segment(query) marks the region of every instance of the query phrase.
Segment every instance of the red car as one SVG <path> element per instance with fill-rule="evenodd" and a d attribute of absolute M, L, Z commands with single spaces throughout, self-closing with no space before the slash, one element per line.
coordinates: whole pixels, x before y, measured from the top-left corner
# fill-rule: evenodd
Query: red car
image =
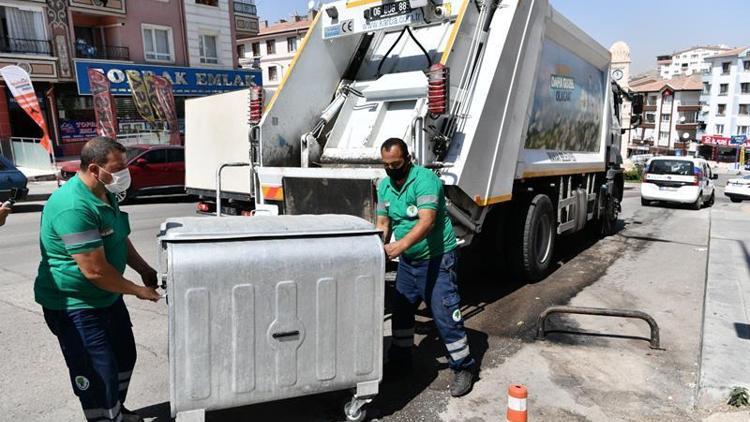
<path fill-rule="evenodd" d="M 131 199 L 137 196 L 175 194 L 185 194 L 185 176 L 184 147 L 168 145 L 135 145 L 127 147 L 126 154 L 132 181 L 127 193 L 127 199 Z M 61 167 L 61 178 L 66 181 L 73 177 L 80 170 L 80 161 L 73 161 L 65 164 Z"/>

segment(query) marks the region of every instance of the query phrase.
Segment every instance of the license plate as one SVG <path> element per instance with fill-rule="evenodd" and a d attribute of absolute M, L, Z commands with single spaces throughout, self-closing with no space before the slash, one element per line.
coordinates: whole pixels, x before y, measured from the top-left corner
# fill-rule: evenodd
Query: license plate
<path fill-rule="evenodd" d="M 376 20 L 409 14 L 412 11 L 409 0 L 403 0 L 371 7 L 365 11 L 365 20 Z"/>
<path fill-rule="evenodd" d="M 665 191 L 676 191 L 677 189 L 678 188 L 671 187 L 667 187 L 663 186 L 658 189 Z"/>

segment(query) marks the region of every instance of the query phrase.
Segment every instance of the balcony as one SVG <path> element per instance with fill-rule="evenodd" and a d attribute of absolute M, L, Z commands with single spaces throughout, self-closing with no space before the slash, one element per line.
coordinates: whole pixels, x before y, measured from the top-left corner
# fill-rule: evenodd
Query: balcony
<path fill-rule="evenodd" d="M 657 105 L 649 105 L 647 104 L 643 106 L 643 111 L 646 112 L 655 112 L 657 109 Z"/>
<path fill-rule="evenodd" d="M 257 16 L 257 8 L 255 4 L 251 3 L 243 2 L 235 0 L 233 4 L 233 9 L 235 13 L 238 13 L 253 16 Z"/>
<path fill-rule="evenodd" d="M 676 129 L 679 131 L 686 131 L 695 130 L 698 128 L 699 124 L 698 122 L 683 122 L 685 123 L 680 123 L 676 124 Z"/>
<path fill-rule="evenodd" d="M 76 44 L 76 49 L 75 54 L 76 58 L 91 59 L 122 61 L 129 61 L 129 47 L 113 46 L 96 47 L 78 43 L 80 44 Z"/>
<path fill-rule="evenodd" d="M 693 112 L 700 111 L 701 109 L 701 105 L 697 104 L 689 104 L 685 105 L 681 105 L 677 107 L 677 111 L 680 112 Z"/>
<path fill-rule="evenodd" d="M 31 54 L 52 56 L 52 47 L 51 42 L 47 40 L 27 39 L 16 38 L 0 37 L 0 53 L 19 54 Z"/>

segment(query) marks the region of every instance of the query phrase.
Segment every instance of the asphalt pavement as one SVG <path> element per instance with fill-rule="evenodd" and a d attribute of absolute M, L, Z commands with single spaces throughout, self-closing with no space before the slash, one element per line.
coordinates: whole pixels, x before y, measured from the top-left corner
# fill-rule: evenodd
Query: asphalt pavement
<path fill-rule="evenodd" d="M 461 291 L 471 349 L 481 363 L 480 379 L 471 394 L 461 399 L 450 399 L 447 389 L 450 376 L 435 329 L 425 311 L 419 316 L 415 374 L 406 380 L 381 385 L 381 393 L 369 407 L 369 417 L 389 421 L 466 421 L 503 420 L 507 388 L 510 383 L 525 383 L 529 388 L 529 418 L 536 421 L 585 420 L 719 421 L 746 417 L 721 407 L 721 396 L 697 403 L 700 382 L 704 296 L 710 249 L 714 250 L 711 215 L 719 210 L 741 220 L 750 203 L 732 204 L 717 190 L 717 205 L 698 211 L 668 206 L 641 207 L 636 184 L 627 190 L 619 233 L 601 241 L 584 235 L 569 238 L 558 244 L 557 271 L 538 284 L 520 284 L 478 262 L 464 261 L 473 270 L 463 272 Z M 45 326 L 39 306 L 33 300 L 33 283 L 39 258 L 38 237 L 39 212 L 53 184 L 32 184 L 32 202 L 22 203 L 0 231 L 0 362 L 1 420 L 63 421 L 82 420 L 80 408 L 69 384 L 63 359 L 56 341 Z M 169 420 L 169 396 L 167 342 L 167 309 L 165 303 L 147 303 L 128 298 L 139 355 L 126 405 L 157 421 Z M 208 413 L 209 421 L 281 420 L 290 421 L 320 421 L 341 420 L 341 408 L 350 393 L 340 392 Z M 157 231 L 166 218 L 193 214 L 194 205 L 182 198 L 144 200 L 122 208 L 131 215 L 132 240 L 148 261 L 155 265 Z M 549 306 L 562 304 L 633 309 L 650 313 L 660 325 L 662 342 L 661 350 L 649 349 L 647 325 L 639 321 L 586 317 L 556 317 L 549 322 L 557 330 L 544 341 L 535 340 L 536 316 Z M 740 315 L 730 322 L 748 323 L 747 317 Z M 385 346 L 390 342 L 390 328 L 385 329 Z M 712 341 L 736 341 L 737 335 Z M 590 335 L 570 334 L 565 331 L 586 332 Z"/>

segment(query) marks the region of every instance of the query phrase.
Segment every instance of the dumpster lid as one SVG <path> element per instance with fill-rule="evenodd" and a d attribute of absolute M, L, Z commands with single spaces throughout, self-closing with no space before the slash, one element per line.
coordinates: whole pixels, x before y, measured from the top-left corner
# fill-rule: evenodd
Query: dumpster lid
<path fill-rule="evenodd" d="M 379 233 L 372 224 L 362 218 L 346 215 L 309 215 L 291 216 L 284 215 L 280 216 L 226 217 L 193 217 L 171 218 L 162 224 L 158 239 L 163 242 L 203 240 L 222 240 L 260 238 L 274 238 L 320 236 L 375 234 Z"/>

